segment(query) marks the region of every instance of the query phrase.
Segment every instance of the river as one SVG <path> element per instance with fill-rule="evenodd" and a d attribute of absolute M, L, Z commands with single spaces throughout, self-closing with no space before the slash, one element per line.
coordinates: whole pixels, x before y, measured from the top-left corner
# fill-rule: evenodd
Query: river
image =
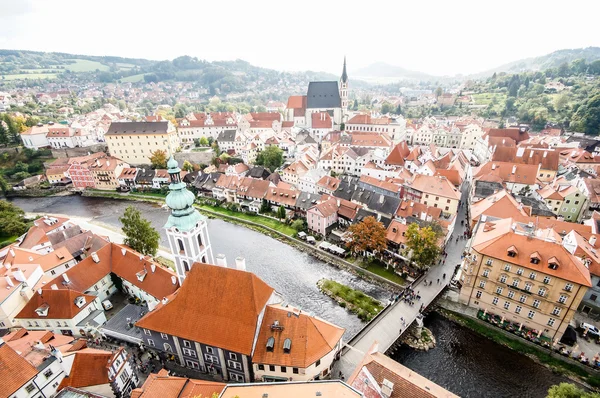
<path fill-rule="evenodd" d="M 495 343 L 434 313 L 425 320 L 426 325 L 432 330 L 438 342 L 437 348 L 426 352 L 418 352 L 405 347 L 398 350 L 392 357 L 397 361 L 419 373 L 458 395 L 466 397 L 544 397 L 550 386 L 568 380 L 555 374 L 528 358 Z M 368 294 L 385 301 L 389 294 L 379 287 L 364 281 L 345 271 L 337 269 L 283 243 L 252 230 L 216 219 L 210 219 L 208 226 L 214 254 L 221 253 L 225 254 L 230 264 L 239 255 L 246 257 L 247 269 L 255 273 L 284 296 L 289 302 L 347 329 L 346 339 L 356 333 L 362 325 L 358 319 L 320 293 L 316 287 L 316 282 L 322 278 L 330 278 L 364 291 Z M 73 216 L 90 217 L 109 225 L 120 227 L 118 219 L 128 205 L 135 205 L 143 214 L 161 232 L 161 245 L 168 247 L 163 227 L 169 213 L 154 204 L 72 196 L 44 198 L 14 198 L 13 203 L 28 212 L 68 214 Z"/>

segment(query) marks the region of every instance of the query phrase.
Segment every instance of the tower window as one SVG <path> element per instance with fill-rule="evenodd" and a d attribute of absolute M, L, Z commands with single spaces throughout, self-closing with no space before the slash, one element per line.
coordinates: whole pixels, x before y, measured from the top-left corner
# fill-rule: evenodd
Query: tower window
<path fill-rule="evenodd" d="M 184 270 L 185 272 L 189 272 L 190 270 L 189 265 L 187 261 L 183 261 Z"/>
<path fill-rule="evenodd" d="M 200 233 L 197 237 L 198 244 L 200 247 L 204 244 L 202 244 L 202 239 Z"/>
<path fill-rule="evenodd" d="M 179 253 L 181 254 L 185 254 L 185 251 L 183 241 L 180 239 L 178 239 Z"/>

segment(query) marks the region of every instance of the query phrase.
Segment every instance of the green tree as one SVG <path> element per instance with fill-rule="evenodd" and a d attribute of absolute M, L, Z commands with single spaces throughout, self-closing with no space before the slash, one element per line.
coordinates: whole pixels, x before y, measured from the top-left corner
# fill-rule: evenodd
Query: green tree
<path fill-rule="evenodd" d="M 262 201 L 260 211 L 260 213 L 268 213 L 271 211 L 271 207 L 266 199 L 263 198 Z"/>
<path fill-rule="evenodd" d="M 286 211 L 284 206 L 282 204 L 278 209 L 276 214 L 277 218 L 281 220 L 286 218 Z"/>
<path fill-rule="evenodd" d="M 358 99 L 355 99 L 354 102 L 352 109 L 352 110 L 357 111 L 359 107 L 359 103 Z"/>
<path fill-rule="evenodd" d="M 9 143 L 9 138 L 7 129 L 5 126 L 5 125 L 1 119 L 0 120 L 0 145 L 5 145 Z"/>
<path fill-rule="evenodd" d="M 201 137 L 199 140 L 199 144 L 202 146 L 208 146 L 209 144 L 209 142 L 207 138 L 205 137 Z"/>
<path fill-rule="evenodd" d="M 441 87 L 437 87 L 435 91 L 436 98 L 439 97 L 443 94 L 443 89 Z"/>
<path fill-rule="evenodd" d="M 266 148 L 258 154 L 256 159 L 255 164 L 263 166 L 273 172 L 279 167 L 283 164 L 283 151 L 279 147 L 271 145 Z"/>
<path fill-rule="evenodd" d="M 10 186 L 2 175 L 0 175 L 0 191 L 4 194 L 5 194 L 11 190 L 11 188 Z"/>
<path fill-rule="evenodd" d="M 16 123 L 14 119 L 7 114 L 3 114 L 2 117 L 7 127 L 7 133 L 8 141 L 12 143 L 18 143 L 20 140 L 19 135 L 20 133 L 19 128 Z"/>
<path fill-rule="evenodd" d="M 183 171 L 192 172 L 194 171 L 194 167 L 192 163 L 187 160 L 185 160 L 182 166 Z"/>
<path fill-rule="evenodd" d="M 124 243 L 141 254 L 155 256 L 158 249 L 160 236 L 158 232 L 154 229 L 149 221 L 141 217 L 140 211 L 131 206 L 128 206 L 125 211 L 123 216 L 118 219 L 123 225 L 122 229 L 126 237 Z"/>
<path fill-rule="evenodd" d="M 438 236 L 434 230 L 430 227 L 419 227 L 419 225 L 415 223 L 411 223 L 408 227 L 405 234 L 406 239 L 407 255 L 420 269 L 426 269 L 434 263 L 440 252 L 440 249 L 438 241 Z"/>
<path fill-rule="evenodd" d="M 573 384 L 567 383 L 561 383 L 558 385 L 551 386 L 548 392 L 547 398 L 600 398 L 600 394 L 593 392 L 587 392 L 579 388 Z"/>
<path fill-rule="evenodd" d="M 216 156 L 218 157 L 220 154 L 221 153 L 220 150 L 218 143 L 219 142 L 214 141 L 211 145 L 212 148 L 215 155 Z"/>
<path fill-rule="evenodd" d="M 152 152 L 151 153 L 150 160 L 151 164 L 154 169 L 162 169 L 166 168 L 167 164 L 167 156 L 166 151 L 162 150 L 157 150 Z"/>
<path fill-rule="evenodd" d="M 306 224 L 305 220 L 301 219 L 296 219 L 298 220 L 293 221 L 291 225 L 292 229 L 293 228 L 298 232 L 306 230 Z"/>
<path fill-rule="evenodd" d="M 388 102 L 384 102 L 382 105 L 381 109 L 381 113 L 384 114 L 392 113 L 394 109 L 392 105 Z"/>
<path fill-rule="evenodd" d="M 561 93 L 554 98 L 554 108 L 559 112 L 565 108 L 569 101 L 569 97 L 567 93 Z"/>
<path fill-rule="evenodd" d="M 598 135 L 600 132 L 600 94 L 598 94 L 584 102 L 578 107 L 571 120 L 570 127 L 577 131 L 586 133 L 587 134 Z"/>
<path fill-rule="evenodd" d="M 0 237 L 18 236 L 21 235 L 27 231 L 27 224 L 25 219 L 23 210 L 9 202 L 0 199 Z"/>
<path fill-rule="evenodd" d="M 384 225 L 373 217 L 369 216 L 359 223 L 354 224 L 349 227 L 349 232 L 351 232 L 351 238 L 349 242 L 347 242 L 347 247 L 354 253 L 364 253 L 368 251 L 373 253 L 380 252 L 386 249 L 387 245 L 386 232 Z"/>

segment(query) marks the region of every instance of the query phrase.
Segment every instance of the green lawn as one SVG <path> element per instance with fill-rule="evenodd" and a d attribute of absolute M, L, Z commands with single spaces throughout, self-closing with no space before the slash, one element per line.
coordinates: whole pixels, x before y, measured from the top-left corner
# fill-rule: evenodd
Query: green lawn
<path fill-rule="evenodd" d="M 138 75 L 134 75 L 126 77 L 121 79 L 122 82 L 133 82 L 131 83 L 139 82 L 143 81 L 144 77 L 144 74 L 136 74 Z"/>
<path fill-rule="evenodd" d="M 55 79 L 58 75 L 54 73 L 29 73 L 27 74 L 18 74 L 0 75 L 0 80 L 17 80 L 38 79 Z"/>
<path fill-rule="evenodd" d="M 166 198 L 166 194 L 159 193 L 153 192 L 143 192 L 137 191 L 139 192 L 131 192 L 130 195 L 137 196 L 148 196 L 160 198 Z"/>
<path fill-rule="evenodd" d="M 473 94 L 472 96 L 474 101 L 476 105 L 489 105 L 493 100 L 495 98 L 497 103 L 504 103 L 504 102 L 506 98 L 506 94 L 500 93 L 482 93 L 478 94 Z"/>
<path fill-rule="evenodd" d="M 18 235 L 13 235 L 15 236 L 0 236 L 0 248 L 4 247 L 14 242 L 18 237 Z"/>
<path fill-rule="evenodd" d="M 382 265 L 379 261 L 375 262 L 371 262 L 361 267 L 371 272 L 387 279 L 400 285 L 404 285 L 405 281 L 403 278 L 394 272 L 393 268 L 386 269 L 384 265 Z"/>
<path fill-rule="evenodd" d="M 354 307 L 348 309 L 357 314 L 362 321 L 369 321 L 383 309 L 383 305 L 378 301 L 362 292 L 363 291 L 356 290 L 332 280 L 324 279 L 321 284 L 321 287 L 327 292 L 335 297 L 343 300 Z"/>
<path fill-rule="evenodd" d="M 74 63 L 64 65 L 65 69 L 75 72 L 89 72 L 98 70 L 102 71 L 106 71 L 111 70 L 109 66 L 96 61 L 85 60 L 81 59 L 73 59 Z"/>
<path fill-rule="evenodd" d="M 236 218 L 253 222 L 273 229 L 277 231 L 285 234 L 289 236 L 293 236 L 296 232 L 296 230 L 290 226 L 276 220 L 249 213 L 235 212 L 229 210 L 224 208 L 218 207 L 214 207 L 206 205 L 202 205 L 197 208 L 211 211 Z"/>
<path fill-rule="evenodd" d="M 211 150 L 211 148 L 209 147 L 201 147 L 197 148 L 193 148 L 192 151 L 195 152 L 205 152 Z"/>

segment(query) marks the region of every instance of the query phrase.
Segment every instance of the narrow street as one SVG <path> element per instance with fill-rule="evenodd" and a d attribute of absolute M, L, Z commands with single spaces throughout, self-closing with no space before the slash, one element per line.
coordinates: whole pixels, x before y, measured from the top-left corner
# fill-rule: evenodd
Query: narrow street
<path fill-rule="evenodd" d="M 376 340 L 379 344 L 379 351 L 384 352 L 397 341 L 401 332 L 405 331 L 415 320 L 420 312 L 421 303 L 427 307 L 440 293 L 450 281 L 457 265 L 461 264 L 461 259 L 467 240 L 461 238 L 456 243 L 456 237 L 462 236 L 468 223 L 466 219 L 466 211 L 469 186 L 465 184 L 462 190 L 461 206 L 458 210 L 453 234 L 446 247 L 447 256 L 441 265 L 434 265 L 430 268 L 425 277 L 420 279 L 412 288 L 414 292 L 421 296 L 421 300 L 415 302 L 412 306 L 402 300 L 395 302 L 385 315 L 379 318 L 377 322 L 356 342 L 346 352 L 334 365 L 332 377 L 337 378 L 341 373 L 345 379 L 350 376 L 364 355 Z M 462 220 L 466 226 L 460 225 Z"/>

